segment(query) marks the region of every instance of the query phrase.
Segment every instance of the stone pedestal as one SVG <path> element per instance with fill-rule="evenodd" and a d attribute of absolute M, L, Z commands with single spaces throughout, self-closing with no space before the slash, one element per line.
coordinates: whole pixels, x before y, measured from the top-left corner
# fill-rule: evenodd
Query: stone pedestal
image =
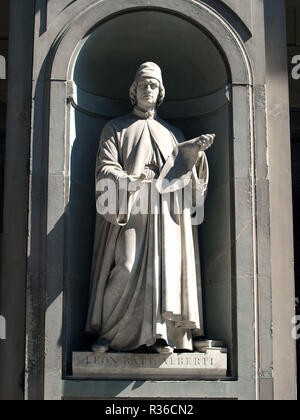
<path fill-rule="evenodd" d="M 136 380 L 145 380 L 154 379 L 158 380 L 217 379 L 222 379 L 226 377 L 227 369 L 227 349 L 208 349 L 206 353 L 184 353 L 168 355 L 154 354 L 112 353 L 99 354 L 88 352 L 73 353 L 73 376 L 77 378 L 121 379 Z"/>

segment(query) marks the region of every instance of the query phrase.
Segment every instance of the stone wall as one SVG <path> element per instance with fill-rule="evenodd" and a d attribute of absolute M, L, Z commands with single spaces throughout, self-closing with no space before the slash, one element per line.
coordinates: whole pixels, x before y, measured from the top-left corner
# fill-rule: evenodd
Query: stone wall
<path fill-rule="evenodd" d="M 292 228 L 287 75 L 283 0 L 179 0 L 122 0 L 121 10 L 119 0 L 77 0 L 35 0 L 12 0 L 10 51 L 19 52 L 10 56 L 9 105 L 7 119 L 7 139 L 1 299 L 1 311 L 8 320 L 8 339 L 0 343 L 0 394 L 6 398 L 47 399 L 75 398 L 192 398 L 295 399 L 295 344 L 290 335 L 291 320 L 294 309 L 294 282 L 292 262 Z M 208 319 L 212 331 L 226 330 L 225 340 L 228 336 L 231 367 L 227 380 L 211 381 L 192 380 L 159 382 L 148 380 L 98 380 L 91 378 L 84 382 L 73 378 L 69 355 L 73 352 L 87 350 L 84 340 L 70 340 L 71 320 L 84 319 L 80 289 L 68 278 L 69 248 L 74 247 L 74 255 L 81 255 L 80 241 L 69 235 L 71 192 L 75 184 L 72 175 L 74 116 L 71 101 L 74 78 L 73 72 L 79 53 L 91 33 L 104 22 L 110 22 L 125 11 L 129 17 L 138 10 L 146 13 L 156 11 L 159 2 L 159 12 L 181 18 L 207 35 L 219 50 L 228 72 L 228 96 L 230 100 L 228 124 L 228 175 L 226 180 L 230 190 L 227 230 L 204 230 L 205 236 L 217 241 L 221 248 L 208 267 L 206 302 L 212 315 Z M 89 271 L 90 266 L 75 266 L 81 259 L 73 258 L 71 267 L 76 274 L 82 269 Z M 222 169 L 213 154 L 208 157 L 216 173 Z M 221 275 L 225 265 L 221 261 L 226 253 L 228 279 Z M 182 130 L 191 129 L 192 125 L 182 119 Z M 285 168 L 281 174 L 278 170 L 280 163 Z M 218 190 L 216 181 L 211 197 Z M 219 121 L 220 133 L 224 123 Z M 191 68 L 197 68 L 192 60 Z M 214 216 L 212 205 L 210 214 Z"/>

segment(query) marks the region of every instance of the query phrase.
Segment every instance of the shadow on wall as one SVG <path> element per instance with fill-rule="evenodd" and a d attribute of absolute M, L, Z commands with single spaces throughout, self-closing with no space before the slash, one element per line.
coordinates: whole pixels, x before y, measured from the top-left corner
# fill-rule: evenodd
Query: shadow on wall
<path fill-rule="evenodd" d="M 72 149 L 71 156 L 70 195 L 69 203 L 66 215 L 67 230 L 66 234 L 68 246 L 65 278 L 68 298 L 67 313 L 67 371 L 70 372 L 72 351 L 85 351 L 90 348 L 95 338 L 84 333 L 88 306 L 93 247 L 96 210 L 95 201 L 95 169 L 96 157 L 101 133 L 107 119 L 96 119 L 76 111 L 75 114 L 76 136 Z"/>
<path fill-rule="evenodd" d="M 53 2 L 53 0 L 37 0 L 36 3 L 36 14 L 40 13 L 40 27 L 39 34 L 40 36 L 44 34 L 47 30 L 48 26 L 51 23 L 52 19 L 50 18 L 55 18 L 58 14 L 67 8 L 71 5 L 77 1 L 75 0 L 64 0 L 65 5 L 63 6 L 60 4 L 63 2 Z"/>

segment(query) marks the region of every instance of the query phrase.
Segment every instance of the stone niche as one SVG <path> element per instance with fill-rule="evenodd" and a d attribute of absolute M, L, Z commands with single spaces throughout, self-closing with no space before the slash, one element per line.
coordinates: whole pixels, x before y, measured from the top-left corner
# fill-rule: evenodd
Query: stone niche
<path fill-rule="evenodd" d="M 260 369 L 269 394 L 272 384 L 271 287 L 269 253 L 269 231 L 267 163 L 264 19 L 264 3 L 259 0 L 244 1 L 184 0 L 123 0 L 121 9 L 119 0 L 84 0 L 77 2 L 53 1 L 60 13 L 56 18 L 52 12 L 35 36 L 33 133 L 32 146 L 32 173 L 30 204 L 30 257 L 28 261 L 27 310 L 26 389 L 28 398 L 169 398 L 259 398 Z M 135 355 L 110 355 L 102 359 L 89 354 L 95 338 L 85 333 L 95 222 L 94 173 L 95 161 L 101 130 L 108 120 L 130 111 L 128 91 L 138 67 L 144 61 L 154 61 L 162 68 L 167 95 L 165 103 L 159 110 L 161 117 L 182 129 L 188 139 L 203 133 L 217 133 L 214 145 L 207 154 L 210 168 L 210 180 L 203 225 L 198 228 L 202 275 L 205 333 L 207 338 L 224 342 L 228 353 L 228 370 L 223 367 L 213 378 L 204 370 L 224 359 L 227 354 L 177 354 L 164 361 L 157 356 Z M 114 366 L 116 357 L 127 372 L 113 377 L 100 369 L 104 364 L 109 369 Z M 72 356 L 79 370 L 73 372 Z M 238 7 L 241 3 L 244 7 L 240 18 Z"/>
<path fill-rule="evenodd" d="M 205 333 L 208 339 L 223 341 L 228 349 L 228 377 L 236 376 L 236 367 L 234 363 L 234 315 L 235 301 L 232 271 L 233 252 L 231 245 L 233 232 L 232 219 L 232 139 L 231 76 L 225 59 L 217 45 L 202 28 L 174 14 L 155 10 L 120 14 L 98 25 L 89 32 L 83 41 L 74 62 L 72 81 L 70 140 L 70 196 L 67 213 L 67 235 L 66 250 L 67 256 L 66 277 L 67 281 L 66 320 L 66 348 L 67 374 L 72 375 L 72 352 L 90 351 L 93 338 L 84 333 L 88 299 L 91 261 L 92 257 L 95 213 L 94 184 L 95 158 L 102 128 L 109 119 L 130 112 L 129 89 L 138 66 L 144 61 L 154 61 L 162 68 L 167 95 L 165 102 L 159 110 L 159 115 L 182 129 L 187 139 L 195 137 L 203 133 L 216 132 L 216 143 L 208 153 L 210 169 L 210 180 L 208 196 L 205 207 L 205 222 L 200 228 L 200 252 L 203 288 Z M 207 371 L 185 369 L 180 377 L 180 369 L 166 370 L 169 378 L 206 378 Z M 146 368 L 135 375 L 145 380 L 156 377 L 153 370 Z M 225 377 L 227 372 L 216 370 L 212 378 Z M 90 363 L 87 369 L 92 377 L 100 374 L 98 368 L 94 374 Z M 166 377 L 166 373 L 157 373 L 157 379 Z M 104 368 L 104 376 L 110 377 Z M 114 371 L 113 378 L 118 377 Z M 74 360 L 78 362 L 78 354 Z"/>

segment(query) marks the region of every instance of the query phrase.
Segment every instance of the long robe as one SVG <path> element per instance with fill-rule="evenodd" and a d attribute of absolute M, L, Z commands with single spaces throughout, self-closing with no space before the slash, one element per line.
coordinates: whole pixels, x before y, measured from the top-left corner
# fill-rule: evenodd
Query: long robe
<path fill-rule="evenodd" d="M 193 350 L 192 337 L 204 335 L 203 322 L 200 266 L 197 231 L 192 225 L 190 210 L 184 208 L 180 215 L 174 212 L 174 195 L 172 207 L 160 197 L 158 213 L 152 214 L 130 214 L 130 203 L 135 194 L 126 196 L 128 207 L 128 214 L 108 214 L 104 216 L 97 214 L 96 221 L 89 307 L 86 330 L 109 342 L 112 349 L 123 351 L 133 350 L 143 345 L 152 346 L 157 339 L 163 339 L 171 346 L 177 349 Z M 103 130 L 97 157 L 96 172 L 96 185 L 99 180 L 111 179 L 116 185 L 130 174 L 139 177 L 142 173 L 150 180 L 157 177 L 177 144 L 185 140 L 181 131 L 163 121 L 156 115 L 152 118 L 148 118 L 135 109 L 133 113 L 110 121 Z M 208 171 L 206 158 L 203 154 L 199 176 L 207 186 Z"/>

